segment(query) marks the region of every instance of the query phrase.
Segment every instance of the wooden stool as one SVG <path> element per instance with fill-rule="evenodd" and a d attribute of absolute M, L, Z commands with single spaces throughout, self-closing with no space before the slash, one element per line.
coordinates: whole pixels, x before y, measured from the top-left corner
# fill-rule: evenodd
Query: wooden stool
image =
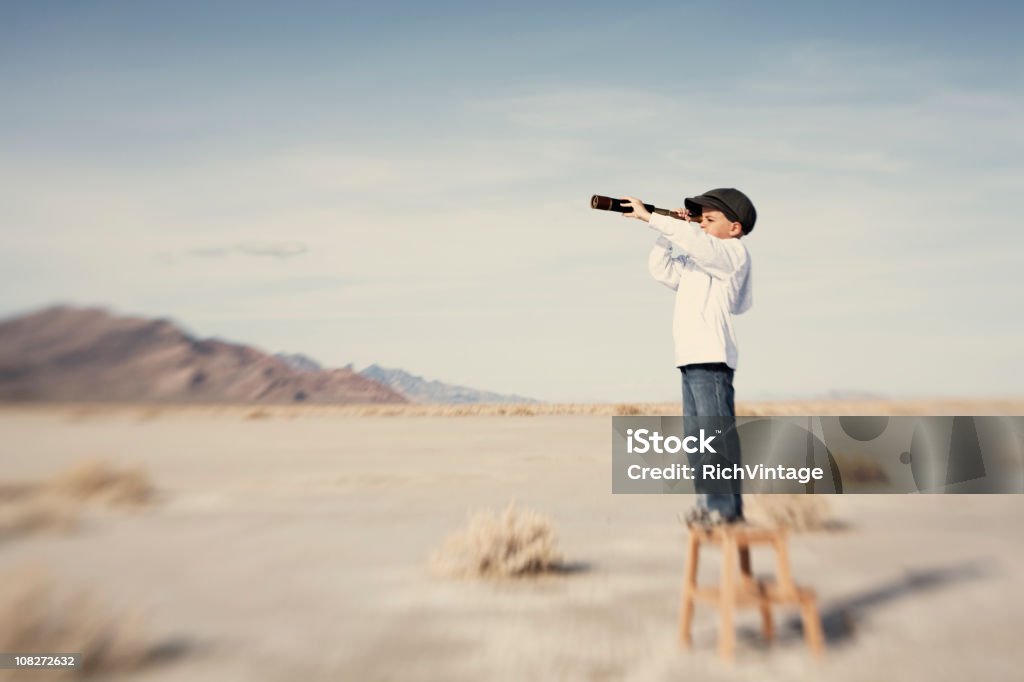
<path fill-rule="evenodd" d="M 798 586 L 792 582 L 788 557 L 787 537 L 784 530 L 752 527 L 744 524 L 731 524 L 707 528 L 690 526 L 680 619 L 680 639 L 683 647 L 689 648 L 691 644 L 690 633 L 695 599 L 708 601 L 717 606 L 720 613 L 718 645 L 719 654 L 723 659 L 732 660 L 735 652 L 734 616 L 738 606 L 758 606 L 761 612 L 763 634 L 767 642 L 775 637 L 771 608 L 773 604 L 794 604 L 799 606 L 806 643 L 814 655 L 821 656 L 824 652 L 824 636 L 813 590 Z M 698 587 L 696 583 L 700 546 L 705 543 L 720 545 L 723 553 L 720 585 Z M 774 547 L 777 563 L 776 581 L 757 580 L 752 576 L 749 547 L 754 544 L 767 544 Z M 736 570 L 738 564 L 740 571 L 738 577 Z"/>

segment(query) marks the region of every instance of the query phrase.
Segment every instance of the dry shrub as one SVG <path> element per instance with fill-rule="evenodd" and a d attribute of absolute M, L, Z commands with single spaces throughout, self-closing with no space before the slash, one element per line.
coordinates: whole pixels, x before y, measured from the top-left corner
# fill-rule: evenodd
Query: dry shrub
<path fill-rule="evenodd" d="M 18 483 L 0 483 L 0 504 L 29 499 L 35 492 L 35 486 L 30 484 Z"/>
<path fill-rule="evenodd" d="M 83 461 L 43 482 L 0 485 L 0 539 L 25 534 L 47 531 L 68 531 L 76 526 L 79 512 L 85 504 L 98 503 L 116 507 L 140 507 L 155 500 L 156 490 L 140 467 L 118 469 L 101 460 Z"/>
<path fill-rule="evenodd" d="M 57 500 L 32 497 L 15 502 L 0 504 L 0 539 L 19 535 L 46 532 L 67 532 L 76 526 L 76 511 L 73 505 Z"/>
<path fill-rule="evenodd" d="M 304 407 L 303 415 L 326 414 L 344 416 L 377 417 L 399 417 L 424 416 L 447 417 L 591 415 L 609 416 L 620 415 L 680 415 L 681 411 L 679 403 L 604 404 L 513 403 L 509 404 L 489 403 L 436 404 L 428 403 L 409 403 L 404 404 L 370 405 L 325 405 Z"/>
<path fill-rule="evenodd" d="M 758 402 L 739 401 L 736 405 L 737 416 L 876 415 L 1018 415 L 1024 412 L 1024 398 L 1003 399 L 953 400 L 948 399 L 914 400 L 854 399 L 783 400 Z M 418 416 L 438 416 L 453 417 L 517 415 L 516 407 L 522 404 L 472 403 L 468 404 L 398 403 L 305 404 L 276 404 L 269 408 L 252 404 L 160 404 L 161 416 L 167 414 L 188 415 L 192 414 L 219 415 L 257 419 L 315 416 L 401 417 Z M 575 415 L 608 416 L 620 415 L 622 406 L 636 407 L 641 415 L 681 416 L 681 403 L 677 400 L 672 402 L 612 403 L 528 403 L 533 415 Z M 92 418 L 125 414 L 138 414 L 139 404 L 93 404 L 89 405 L 63 405 L 56 408 L 71 421 L 84 421 Z M 49 406 L 30 407 L 23 405 L 0 406 L 0 409 L 44 411 L 54 410 Z"/>
<path fill-rule="evenodd" d="M 450 576 L 466 578 L 491 578 L 528 577 L 555 570 L 560 566 L 562 558 L 556 551 L 557 540 L 553 525 L 549 518 L 532 510 L 519 508 L 512 501 L 501 514 L 496 514 L 488 510 L 479 511 L 468 519 L 466 526 L 448 537 L 431 559 L 435 570 Z"/>
<path fill-rule="evenodd" d="M 80 653 L 80 667 L 75 669 L 37 669 L 28 674 L 23 671 L 0 670 L 0 679 L 17 679 L 16 672 L 24 679 L 41 680 L 66 679 L 134 669 L 143 664 L 151 654 L 150 647 L 145 646 L 139 634 L 140 614 L 116 612 L 89 590 L 62 588 L 48 573 L 37 566 L 22 566 L 0 575 L 0 651 L 26 653 Z"/>
<path fill-rule="evenodd" d="M 871 457 L 865 455 L 837 453 L 834 458 L 844 480 L 854 483 L 865 484 L 880 484 L 889 482 L 888 475 L 883 467 Z"/>
<path fill-rule="evenodd" d="M 71 408 L 67 413 L 67 421 L 74 423 L 84 422 L 100 414 L 100 409 L 96 406 L 87 406 L 76 406 Z"/>
<path fill-rule="evenodd" d="M 163 413 L 163 409 L 156 407 L 150 407 L 140 411 L 138 415 L 138 420 L 142 422 L 155 420 L 161 417 Z"/>
<path fill-rule="evenodd" d="M 782 528 L 796 532 L 825 529 L 829 522 L 829 508 L 827 500 L 822 495 L 804 494 L 753 494 L 744 496 L 744 516 L 754 524 Z"/>
<path fill-rule="evenodd" d="M 59 474 L 43 485 L 41 491 L 43 495 L 83 502 L 95 501 L 114 506 L 140 506 L 151 502 L 155 495 L 155 490 L 148 477 L 141 468 L 133 467 L 118 469 L 100 459 L 91 459 L 80 463 Z"/>

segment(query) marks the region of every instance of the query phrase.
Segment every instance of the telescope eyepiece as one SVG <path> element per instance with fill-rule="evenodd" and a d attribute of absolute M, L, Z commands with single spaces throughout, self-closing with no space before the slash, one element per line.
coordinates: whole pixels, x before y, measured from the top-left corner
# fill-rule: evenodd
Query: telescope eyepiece
<path fill-rule="evenodd" d="M 632 212 L 632 208 L 625 202 L 621 200 L 601 195 L 593 195 L 591 199 L 591 206 L 593 209 L 610 211 L 624 213 Z"/>

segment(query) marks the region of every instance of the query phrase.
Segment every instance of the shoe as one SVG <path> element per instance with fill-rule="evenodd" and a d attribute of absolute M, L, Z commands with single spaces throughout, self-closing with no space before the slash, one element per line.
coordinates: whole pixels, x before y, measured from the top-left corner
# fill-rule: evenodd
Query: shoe
<path fill-rule="evenodd" d="M 689 526 L 696 526 L 704 528 L 709 528 L 723 523 L 723 519 L 720 513 L 716 511 L 712 511 L 700 506 L 695 506 L 685 512 L 685 523 Z"/>
<path fill-rule="evenodd" d="M 709 510 L 703 507 L 695 506 L 685 512 L 683 516 L 684 523 L 688 526 L 695 526 L 703 528 L 710 528 L 725 525 L 742 524 L 746 522 L 742 516 L 730 517 L 726 517 L 716 510 Z"/>

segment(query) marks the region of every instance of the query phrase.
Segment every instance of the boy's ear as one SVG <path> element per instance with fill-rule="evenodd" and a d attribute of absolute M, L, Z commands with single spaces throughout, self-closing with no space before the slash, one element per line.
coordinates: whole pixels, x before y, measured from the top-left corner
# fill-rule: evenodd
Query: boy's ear
<path fill-rule="evenodd" d="M 730 228 L 730 237 L 739 237 L 743 235 L 742 225 L 738 222 L 732 222 Z"/>

